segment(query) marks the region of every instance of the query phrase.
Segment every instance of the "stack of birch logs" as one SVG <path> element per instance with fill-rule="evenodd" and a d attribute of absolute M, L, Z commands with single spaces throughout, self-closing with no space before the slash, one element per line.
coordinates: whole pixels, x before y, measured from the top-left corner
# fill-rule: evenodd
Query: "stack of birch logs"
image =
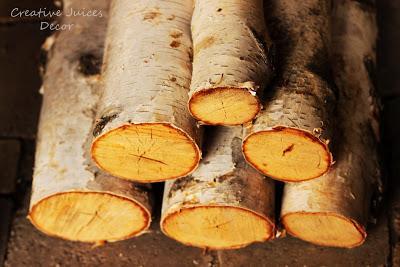
<path fill-rule="evenodd" d="M 73 23 L 72 30 L 56 33 L 43 44 L 48 58 L 43 77 L 44 100 L 41 112 L 29 219 L 38 229 L 47 234 L 69 240 L 97 243 L 121 240 L 145 233 L 151 224 L 153 201 L 150 182 L 165 182 L 160 225 L 164 234 L 184 244 L 211 249 L 232 249 L 272 239 L 282 232 L 280 225 L 291 235 L 315 244 L 340 247 L 353 247 L 362 244 L 366 237 L 366 226 L 372 195 L 379 185 L 378 142 L 378 107 L 374 93 L 375 44 L 377 35 L 374 6 L 370 1 L 330 0 L 250 0 L 181 0 L 114 0 L 109 8 L 107 0 L 85 1 L 84 9 L 102 10 L 102 17 L 63 17 L 62 23 Z M 83 8 L 81 0 L 64 0 L 64 10 Z M 275 200 L 275 184 L 274 180 L 285 182 L 282 199 Z M 275 213 L 280 213 L 281 224 L 277 224 Z"/>

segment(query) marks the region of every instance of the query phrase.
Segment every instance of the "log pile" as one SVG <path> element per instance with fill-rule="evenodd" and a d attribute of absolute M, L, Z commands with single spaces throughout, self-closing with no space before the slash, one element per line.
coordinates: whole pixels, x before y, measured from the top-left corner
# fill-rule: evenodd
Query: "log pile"
<path fill-rule="evenodd" d="M 33 186 L 29 218 L 37 228 L 47 234 L 66 239 L 94 243 L 126 239 L 143 233 L 150 226 L 152 201 L 150 183 L 165 181 L 160 226 L 164 234 L 184 244 L 207 249 L 234 249 L 275 238 L 280 231 L 275 220 L 277 203 L 282 202 L 280 213 L 282 223 L 287 232 L 306 241 L 324 246 L 353 247 L 362 244 L 366 236 L 366 226 L 372 195 L 379 184 L 378 143 L 378 110 L 374 93 L 373 69 L 376 60 L 375 45 L 377 34 L 374 6 L 369 2 L 338 0 L 332 6 L 330 0 L 271 0 L 265 13 L 263 0 L 239 1 L 186 0 L 182 1 L 160 0 L 112 1 L 109 13 L 107 0 L 95 0 L 90 3 L 90 8 L 103 10 L 104 17 L 64 17 L 64 21 L 78 26 L 51 37 L 45 45 L 51 43 L 44 78 L 44 100 L 40 119 Z M 283 198 L 276 200 L 274 180 L 285 182 Z M 64 9 L 79 8 L 80 1 L 67 0 Z M 271 54 L 273 42 L 277 53 Z"/>

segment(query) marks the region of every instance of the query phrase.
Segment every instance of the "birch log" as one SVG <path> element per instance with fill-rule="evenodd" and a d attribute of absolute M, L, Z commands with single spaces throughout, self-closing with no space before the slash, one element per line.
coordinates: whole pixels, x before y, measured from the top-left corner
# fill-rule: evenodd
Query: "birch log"
<path fill-rule="evenodd" d="M 267 54 L 270 43 L 266 31 L 263 10 L 263 0 L 244 1 L 238 0 L 224 0 L 220 1 L 206 0 L 195 0 L 194 14 L 192 20 L 192 33 L 194 49 L 193 64 L 193 74 L 190 91 L 189 110 L 195 118 L 205 124 L 220 125 L 234 125 L 241 124 L 251 121 L 258 113 L 261 107 L 258 98 L 269 79 L 271 75 L 271 69 L 268 61 Z"/>
<path fill-rule="evenodd" d="M 193 9 L 191 0 L 178 1 L 168 0 L 141 0 L 135 1 L 121 0 L 112 2 L 106 45 L 104 72 L 104 91 L 100 104 L 97 122 L 93 133 L 95 137 L 91 149 L 92 157 L 100 168 L 115 176 L 140 182 L 155 182 L 184 176 L 190 173 L 196 168 L 201 157 L 199 147 L 200 132 L 186 107 L 191 76 L 191 64 L 192 48 L 190 34 L 190 21 Z"/>
<path fill-rule="evenodd" d="M 377 147 L 378 135 L 377 106 L 375 101 L 373 80 L 371 80 L 371 67 L 375 66 L 376 58 L 375 49 L 377 34 L 377 28 L 374 8 L 358 1 L 338 0 L 335 4 L 333 20 L 334 29 L 333 34 L 333 55 L 335 79 L 339 89 L 339 115 L 341 126 L 340 146 L 338 148 L 337 161 L 328 173 L 317 179 L 300 183 L 285 185 L 281 215 L 283 224 L 289 233 L 302 239 L 320 245 L 342 247 L 354 247 L 362 244 L 366 236 L 366 226 L 373 187 L 379 179 L 379 169 Z"/>
<path fill-rule="evenodd" d="M 293 182 L 312 179 L 320 176 L 326 172 L 332 163 L 332 159 L 328 143 L 332 138 L 332 121 L 334 117 L 333 109 L 335 104 L 334 86 L 331 81 L 330 74 L 330 65 L 328 61 L 328 48 L 330 31 L 329 22 L 330 0 L 308 0 L 302 1 L 288 0 L 272 1 L 271 16 L 275 24 L 270 26 L 285 40 L 281 43 L 277 43 L 277 50 L 285 57 L 278 60 L 281 64 L 275 88 L 268 96 L 263 110 L 253 124 L 248 127 L 244 137 L 243 150 L 246 160 L 254 167 L 269 177 L 279 180 Z"/>
<path fill-rule="evenodd" d="M 208 138 L 206 148 L 206 154 L 198 169 L 192 175 L 173 181 L 167 181 L 165 185 L 163 205 L 162 209 L 161 228 L 166 235 L 185 244 L 204 248 L 219 249 L 229 249 L 242 247 L 254 242 L 261 242 L 274 237 L 274 183 L 246 164 L 241 152 L 241 144 L 242 126 L 229 128 L 218 127 Z"/>
<path fill-rule="evenodd" d="M 45 49 L 49 49 L 51 43 L 56 40 L 49 52 L 49 60 L 44 77 L 44 96 L 40 119 L 29 219 L 39 230 L 49 235 L 75 241 L 91 242 L 114 241 L 128 238 L 142 233 L 149 227 L 151 219 L 151 203 L 147 191 L 127 181 L 123 181 L 101 172 L 91 163 L 89 153 L 92 125 L 95 118 L 94 112 L 99 98 L 99 71 L 103 49 L 108 1 L 104 0 L 85 2 L 85 9 L 101 11 L 102 17 L 63 17 L 62 23 L 73 24 L 72 29 L 68 31 L 63 31 L 49 38 L 45 44 Z M 63 7 L 66 12 L 72 8 L 78 10 L 83 7 L 80 0 L 66 0 Z"/>

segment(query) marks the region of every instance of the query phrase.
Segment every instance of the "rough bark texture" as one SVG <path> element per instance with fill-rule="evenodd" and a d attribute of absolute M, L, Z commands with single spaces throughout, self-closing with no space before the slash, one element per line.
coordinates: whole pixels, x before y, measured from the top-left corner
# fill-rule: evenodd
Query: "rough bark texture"
<path fill-rule="evenodd" d="M 205 146 L 205 156 L 198 169 L 191 175 L 184 178 L 166 182 L 164 194 L 161 223 L 161 228 L 165 234 L 185 244 L 216 249 L 228 249 L 242 247 L 254 242 L 267 240 L 274 237 L 274 185 L 273 181 L 265 177 L 246 164 L 241 152 L 241 144 L 242 126 L 227 128 L 219 127 L 209 133 L 208 142 Z"/>
<path fill-rule="evenodd" d="M 72 30 L 60 32 L 48 38 L 43 48 L 49 50 L 48 55 L 49 59 L 43 85 L 44 96 L 39 125 L 32 194 L 30 206 L 29 219 L 40 230 L 47 234 L 67 239 L 90 242 L 111 241 L 127 238 L 141 233 L 149 227 L 151 219 L 151 209 L 148 191 L 132 183 L 115 178 L 101 172 L 91 163 L 89 151 L 91 139 L 92 126 L 95 118 L 95 111 L 99 98 L 99 77 L 109 1 L 97 0 L 85 3 L 85 8 L 89 10 L 101 10 L 102 17 L 87 17 L 81 16 L 63 17 L 62 23 L 73 23 Z M 136 220 L 142 219 L 141 226 L 132 232 L 121 230 L 113 228 L 122 225 L 115 221 L 126 219 L 133 220 L 125 222 L 128 226 Z M 81 0 L 64 1 L 64 10 L 68 11 L 72 8 L 78 10 L 82 8 Z M 84 206 L 86 202 L 95 199 L 99 201 L 88 207 Z M 107 222 L 102 222 L 102 216 L 109 217 L 110 213 L 114 218 Z M 120 211 L 112 211 L 119 208 L 111 204 L 121 204 Z M 136 211 L 140 215 L 134 219 L 131 215 Z M 90 231 L 98 232 L 98 236 L 91 236 Z"/>
<path fill-rule="evenodd" d="M 195 118 L 206 124 L 222 125 L 242 124 L 252 120 L 262 107 L 258 100 L 271 75 L 271 67 L 267 55 L 270 45 L 269 37 L 267 35 L 263 11 L 263 0 L 257 0 L 247 1 L 233 0 L 214 1 L 210 0 L 196 0 L 192 21 L 192 33 L 194 50 L 193 61 L 193 75 L 191 83 L 189 109 Z"/>
<path fill-rule="evenodd" d="M 332 161 L 328 145 L 332 138 L 332 121 L 334 117 L 333 111 L 335 99 L 334 88 L 330 76 L 330 65 L 328 61 L 328 45 L 330 41 L 330 29 L 329 24 L 330 0 L 308 0 L 302 1 L 288 0 L 272 1 L 270 10 L 271 22 L 271 30 L 284 40 L 276 45 L 280 55 L 277 79 L 274 89 L 268 94 L 264 109 L 251 126 L 247 127 L 246 136 L 244 140 L 244 151 L 246 159 L 253 166 L 269 176 L 279 180 L 288 181 L 297 181 L 306 180 L 318 177 L 327 171 Z M 264 162 L 262 158 L 257 160 L 255 154 L 259 152 L 264 154 L 273 141 L 264 139 L 276 135 L 282 145 L 276 152 L 272 151 L 273 157 Z M 253 150 L 251 143 L 264 143 L 265 147 L 256 145 Z M 292 137 L 297 139 L 296 143 L 289 141 Z M 279 165 L 278 171 L 274 171 L 275 165 Z M 300 151 L 300 156 L 292 152 Z M 304 163 L 307 159 L 311 161 Z M 316 158 L 312 162 L 311 158 Z M 292 172 L 295 169 L 299 171 Z"/>
<path fill-rule="evenodd" d="M 180 177 L 188 174 L 196 168 L 200 157 L 200 130 L 186 108 L 191 75 L 191 67 L 192 47 L 190 35 L 190 21 L 193 7 L 192 1 L 177 1 L 147 0 L 133 1 L 113 1 L 107 37 L 103 69 L 104 73 L 104 92 L 102 96 L 96 124 L 93 133 L 96 138 L 92 146 L 92 156 L 99 167 L 116 176 L 142 182 L 151 182 Z M 184 160 L 178 156 L 183 153 L 187 154 Z M 179 170 L 172 170 L 186 164 L 185 160 L 190 161 Z"/>
<path fill-rule="evenodd" d="M 316 244 L 343 247 L 352 247 L 362 244 L 366 236 L 366 227 L 373 188 L 380 183 L 380 170 L 378 160 L 377 145 L 379 133 L 378 115 L 373 76 L 376 59 L 375 48 L 377 33 L 375 10 L 372 5 L 350 0 L 335 1 L 335 6 L 333 14 L 333 56 L 334 76 L 339 89 L 339 99 L 338 106 L 340 123 L 339 136 L 340 143 L 337 148 L 336 162 L 328 173 L 315 180 L 294 184 L 285 184 L 282 210 L 281 214 L 283 222 L 288 232 L 298 237 Z M 333 220 L 340 220 L 343 225 L 340 230 L 338 225 L 333 224 Z M 318 220 L 325 216 L 324 222 Z M 315 229 L 306 230 L 307 226 Z M 304 224 L 303 228 L 298 226 Z M 344 230 L 348 235 L 344 235 Z"/>

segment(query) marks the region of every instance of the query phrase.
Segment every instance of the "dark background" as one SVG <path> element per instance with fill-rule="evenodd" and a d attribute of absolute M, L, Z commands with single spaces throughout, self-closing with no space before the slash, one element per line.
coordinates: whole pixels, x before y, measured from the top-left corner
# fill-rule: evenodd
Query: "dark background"
<path fill-rule="evenodd" d="M 383 106 L 382 121 L 381 119 L 385 174 L 387 185 L 383 203 L 378 212 L 379 216 L 376 224 L 371 223 L 368 228 L 368 238 L 364 245 L 354 250 L 318 247 L 290 237 L 261 244 L 256 244 L 240 250 L 212 252 L 183 246 L 163 236 L 159 230 L 157 219 L 153 224 L 150 233 L 135 239 L 109 244 L 103 247 L 93 248 L 89 245 L 59 240 L 45 236 L 33 228 L 26 218 L 29 201 L 35 145 L 35 138 L 41 102 L 39 91 L 41 83 L 39 68 L 42 60 L 40 52 L 41 45 L 50 32 L 38 30 L 41 22 L 37 19 L 17 19 L 8 17 L 13 7 L 34 9 L 39 7 L 56 8 L 52 0 L 1 0 L 0 5 L 0 265 L 13 266 L 286 266 L 400 266 L 400 128 L 400 0 L 385 0 L 377 1 L 379 30 L 377 75 L 379 92 Z"/>

